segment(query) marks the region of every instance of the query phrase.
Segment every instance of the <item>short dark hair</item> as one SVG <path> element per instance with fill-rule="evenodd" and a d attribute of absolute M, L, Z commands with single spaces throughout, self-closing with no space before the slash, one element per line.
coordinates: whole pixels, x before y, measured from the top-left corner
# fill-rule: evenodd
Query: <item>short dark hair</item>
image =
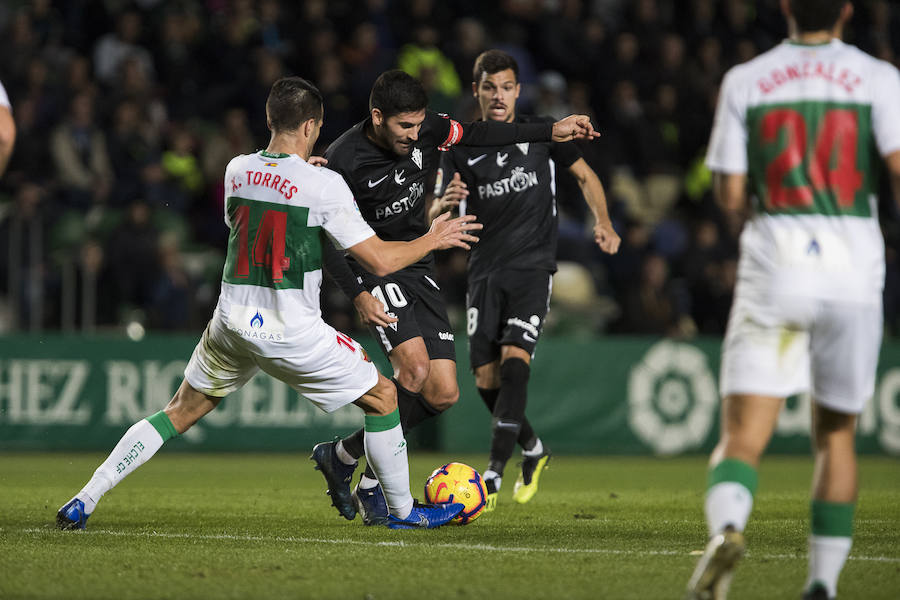
<path fill-rule="evenodd" d="M 480 82 L 482 75 L 486 73 L 489 75 L 509 69 L 513 71 L 517 82 L 518 82 L 519 70 L 516 60 L 509 54 L 500 50 L 492 49 L 480 54 L 476 59 L 473 69 L 473 81 L 476 83 Z"/>
<path fill-rule="evenodd" d="M 417 112 L 426 108 L 428 104 L 428 97 L 421 82 L 402 70 L 395 69 L 384 72 L 378 77 L 373 85 L 369 100 L 369 109 L 378 108 L 386 120 L 390 116 L 408 112 Z"/>
<path fill-rule="evenodd" d="M 266 102 L 268 125 L 273 132 L 291 131 L 297 129 L 303 123 L 309 119 L 322 119 L 324 110 L 322 94 L 311 82 L 299 77 L 285 77 L 276 81 L 272 86 Z"/>
<path fill-rule="evenodd" d="M 830 30 L 836 25 L 842 10 L 848 0 L 789 0 L 790 11 L 796 22 L 799 30 L 803 32 Z"/>

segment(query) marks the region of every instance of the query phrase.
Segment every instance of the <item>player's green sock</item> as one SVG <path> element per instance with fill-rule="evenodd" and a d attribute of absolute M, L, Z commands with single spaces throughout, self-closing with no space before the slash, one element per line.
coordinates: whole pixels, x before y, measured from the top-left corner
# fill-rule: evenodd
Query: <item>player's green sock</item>
<path fill-rule="evenodd" d="M 85 512 L 89 514 L 93 512 L 101 497 L 123 479 L 152 457 L 167 440 L 178 434 L 165 412 L 159 412 L 134 424 L 122 437 L 106 460 L 97 468 L 89 481 L 76 496 L 85 503 Z"/>
<path fill-rule="evenodd" d="M 391 514 L 402 519 L 408 517 L 414 504 L 409 488 L 409 477 L 407 447 L 400 423 L 399 411 L 395 409 L 392 413 L 383 416 L 365 415 L 365 433 L 364 442 L 367 461 L 372 467 L 381 485 Z"/>
<path fill-rule="evenodd" d="M 728 526 L 732 526 L 736 531 L 743 531 L 752 509 L 753 497 L 756 490 L 758 481 L 756 469 L 747 463 L 737 459 L 726 458 L 711 469 L 708 475 L 708 485 L 705 504 L 705 512 L 710 536 L 718 534 Z"/>
<path fill-rule="evenodd" d="M 811 534 L 809 538 L 809 570 L 805 590 L 818 583 L 824 586 L 830 599 L 837 596 L 837 581 L 852 544 L 852 533 L 855 504 L 829 502 L 821 500 L 811 500 Z"/>

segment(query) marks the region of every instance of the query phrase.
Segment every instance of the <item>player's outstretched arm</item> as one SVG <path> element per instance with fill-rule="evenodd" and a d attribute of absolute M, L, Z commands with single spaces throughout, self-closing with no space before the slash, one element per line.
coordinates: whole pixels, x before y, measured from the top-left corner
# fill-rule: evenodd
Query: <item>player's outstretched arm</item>
<path fill-rule="evenodd" d="M 553 124 L 552 135 L 553 142 L 565 142 L 580 139 L 592 140 L 600 136 L 600 133 L 594 130 L 589 117 L 585 115 L 571 115 Z"/>
<path fill-rule="evenodd" d="M 385 276 L 416 262 L 432 251 L 458 247 L 470 250 L 470 243 L 478 242 L 478 238 L 470 233 L 481 229 L 483 225 L 475 222 L 475 215 L 467 215 L 451 219 L 447 213 L 435 217 L 428 232 L 420 237 L 408 242 L 384 241 L 374 235 L 346 250 L 369 271 L 379 276 Z"/>
<path fill-rule="evenodd" d="M 615 231 L 609 217 L 605 194 L 602 184 L 596 174 L 582 157 L 580 158 L 568 168 L 576 179 L 579 185 L 585 200 L 595 217 L 594 233 L 595 241 L 604 252 L 614 255 L 618 250 L 621 241 L 619 236 Z"/>

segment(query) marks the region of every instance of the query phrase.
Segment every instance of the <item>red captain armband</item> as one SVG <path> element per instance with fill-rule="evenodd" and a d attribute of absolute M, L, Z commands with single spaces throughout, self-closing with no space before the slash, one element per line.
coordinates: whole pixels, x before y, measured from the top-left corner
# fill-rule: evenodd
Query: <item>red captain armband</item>
<path fill-rule="evenodd" d="M 448 119 L 450 123 L 450 128 L 449 133 L 446 139 L 442 144 L 438 146 L 438 150 L 443 151 L 447 151 L 452 146 L 458 143 L 462 139 L 463 131 L 462 125 L 457 121 L 452 119 L 446 114 L 439 115 L 444 119 Z"/>

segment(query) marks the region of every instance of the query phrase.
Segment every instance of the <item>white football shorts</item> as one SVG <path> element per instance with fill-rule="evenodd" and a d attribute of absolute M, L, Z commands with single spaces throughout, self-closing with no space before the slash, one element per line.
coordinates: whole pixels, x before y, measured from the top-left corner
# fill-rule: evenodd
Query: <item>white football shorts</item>
<path fill-rule="evenodd" d="M 265 357 L 251 351 L 251 346 L 237 334 L 228 330 L 215 316 L 209 323 L 194 351 L 184 373 L 186 381 L 196 390 L 211 396 L 222 397 L 240 389 L 260 370 L 287 384 L 325 412 L 332 412 L 358 399 L 378 382 L 378 372 L 359 343 L 321 321 L 309 344 L 297 348 L 295 355 L 284 357 Z"/>
<path fill-rule="evenodd" d="M 799 393 L 810 392 L 813 402 L 838 412 L 853 414 L 861 413 L 867 401 L 873 396 L 883 323 L 881 304 L 848 303 L 776 294 L 769 297 L 737 293 L 733 304 L 722 350 L 720 389 L 721 395 L 749 394 L 783 398 Z"/>

